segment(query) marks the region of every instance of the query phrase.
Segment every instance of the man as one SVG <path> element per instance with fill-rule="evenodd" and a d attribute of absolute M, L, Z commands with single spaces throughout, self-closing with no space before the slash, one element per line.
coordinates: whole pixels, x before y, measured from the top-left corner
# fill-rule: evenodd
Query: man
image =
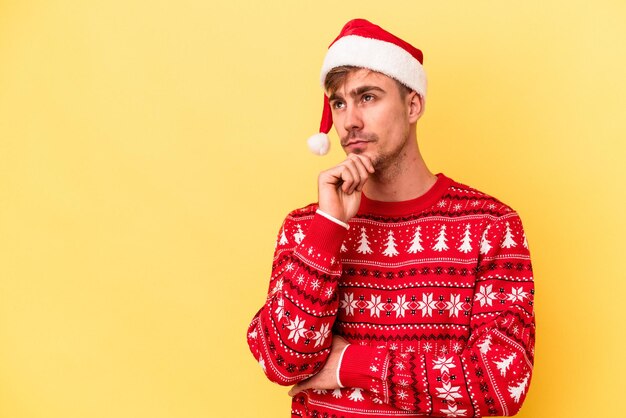
<path fill-rule="evenodd" d="M 526 238 L 518 214 L 496 199 L 428 169 L 420 153 L 416 136 L 416 124 L 424 110 L 426 84 L 421 51 L 366 20 L 349 21 L 328 51 L 321 73 L 326 95 L 321 130 L 325 135 L 333 123 L 347 157 L 342 163 L 321 173 L 318 179 L 318 203 L 291 212 L 280 228 L 267 300 L 248 328 L 248 341 L 253 354 L 271 381 L 294 386 L 290 391 L 293 417 L 348 417 L 513 415 L 520 409 L 530 383 L 534 354 L 533 277 Z M 309 142 L 313 149 L 322 153 L 328 149 L 323 136 L 317 135 Z"/>

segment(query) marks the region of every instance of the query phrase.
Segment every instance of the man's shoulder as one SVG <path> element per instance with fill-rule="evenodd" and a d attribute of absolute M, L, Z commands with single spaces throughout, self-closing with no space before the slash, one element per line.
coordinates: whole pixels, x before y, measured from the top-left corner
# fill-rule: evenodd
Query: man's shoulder
<path fill-rule="evenodd" d="M 460 205 L 464 212 L 475 214 L 483 213 L 498 217 L 517 212 L 512 207 L 490 194 L 482 191 L 476 188 L 460 182 L 452 180 L 444 197 L 450 200 L 451 205 L 456 206 Z"/>
<path fill-rule="evenodd" d="M 312 217 L 315 213 L 319 206 L 317 202 L 311 203 L 303 207 L 298 208 L 291 210 L 286 217 L 295 220 Z"/>

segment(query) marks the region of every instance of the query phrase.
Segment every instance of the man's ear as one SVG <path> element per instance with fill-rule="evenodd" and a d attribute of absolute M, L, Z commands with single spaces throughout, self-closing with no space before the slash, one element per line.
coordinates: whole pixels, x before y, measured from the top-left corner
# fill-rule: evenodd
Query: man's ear
<path fill-rule="evenodd" d="M 407 96 L 409 116 L 409 123 L 415 123 L 420 118 L 424 111 L 424 101 L 422 97 L 415 91 L 411 91 Z"/>

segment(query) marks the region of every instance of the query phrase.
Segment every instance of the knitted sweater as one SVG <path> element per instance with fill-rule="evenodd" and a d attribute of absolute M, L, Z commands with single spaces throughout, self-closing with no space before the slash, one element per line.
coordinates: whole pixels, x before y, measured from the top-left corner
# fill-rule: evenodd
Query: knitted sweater
<path fill-rule="evenodd" d="M 526 239 L 520 218 L 511 208 L 494 198 L 439 174 L 436 184 L 420 198 L 402 202 L 377 202 L 363 196 L 358 214 L 349 221 L 349 230 L 317 213 L 315 204 L 290 212 L 279 231 L 267 301 L 251 322 L 248 332 L 250 349 L 269 379 L 283 385 L 294 384 L 316 373 L 324 364 L 334 334 L 343 336 L 350 344 L 343 354 L 339 369 L 339 379 L 344 388 L 335 390 L 306 390 L 292 399 L 292 417 L 336 417 L 453 416 L 514 415 L 522 405 L 530 384 L 534 354 L 535 323 L 533 309 L 534 290 L 532 269 Z"/>

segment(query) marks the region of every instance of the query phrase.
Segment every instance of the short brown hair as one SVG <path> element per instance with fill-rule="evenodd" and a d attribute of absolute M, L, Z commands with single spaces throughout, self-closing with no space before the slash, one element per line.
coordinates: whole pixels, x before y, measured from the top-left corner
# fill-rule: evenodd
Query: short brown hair
<path fill-rule="evenodd" d="M 355 66 L 347 66 L 339 66 L 331 69 L 327 74 L 325 79 L 324 86 L 326 92 L 332 94 L 344 83 L 346 78 L 350 72 L 356 71 L 363 68 Z M 400 95 L 402 99 L 413 90 L 403 84 L 397 80 L 392 78 L 396 83 L 399 89 Z"/>

